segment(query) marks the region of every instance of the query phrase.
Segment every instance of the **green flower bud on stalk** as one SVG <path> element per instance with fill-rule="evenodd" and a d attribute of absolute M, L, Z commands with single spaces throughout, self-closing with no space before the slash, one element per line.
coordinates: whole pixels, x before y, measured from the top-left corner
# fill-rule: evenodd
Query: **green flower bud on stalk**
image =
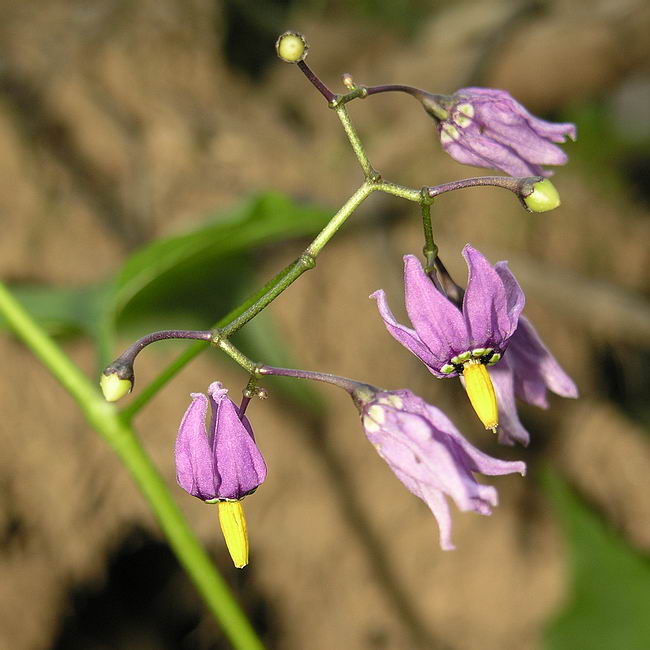
<path fill-rule="evenodd" d="M 133 383 L 131 379 L 121 379 L 116 371 L 109 374 L 102 374 L 100 378 L 100 387 L 106 401 L 111 402 L 117 401 L 129 393 L 133 387 Z"/>
<path fill-rule="evenodd" d="M 304 36 L 298 32 L 288 31 L 280 35 L 276 43 L 276 50 L 279 58 L 288 63 L 297 63 L 301 61 L 306 57 L 308 50 L 308 45 Z"/>
<path fill-rule="evenodd" d="M 559 193 L 549 179 L 544 179 L 533 184 L 532 188 L 532 192 L 523 198 L 524 203 L 529 210 L 533 212 L 544 212 L 552 210 L 558 207 L 561 203 Z"/>

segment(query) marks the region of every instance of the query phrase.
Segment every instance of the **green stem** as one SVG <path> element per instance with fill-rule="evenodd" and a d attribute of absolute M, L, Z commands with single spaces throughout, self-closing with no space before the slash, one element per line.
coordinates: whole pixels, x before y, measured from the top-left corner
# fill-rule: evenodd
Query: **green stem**
<path fill-rule="evenodd" d="M 431 216 L 431 208 L 432 200 L 427 198 L 423 192 L 421 203 L 424 236 L 425 244 L 423 248 L 423 252 L 426 262 L 425 272 L 429 275 L 434 273 L 436 259 L 438 255 L 438 248 L 434 240 Z"/>
<path fill-rule="evenodd" d="M 379 173 L 373 168 L 369 160 L 355 128 L 352 124 L 345 105 L 341 104 L 334 107 L 336 112 L 348 138 L 354 152 L 363 170 L 365 178 L 372 181 L 378 181 L 380 177 Z"/>
<path fill-rule="evenodd" d="M 134 431 L 113 406 L 105 401 L 95 386 L 29 315 L 1 282 L 0 285 L 0 310 L 15 333 L 73 397 L 80 407 L 87 420 L 114 450 L 131 474 L 155 515 L 172 548 L 233 646 L 239 650 L 261 650 L 263 646 L 245 615 L 239 607 L 227 585 L 194 535 L 170 494 L 164 481 L 141 445 Z"/>
<path fill-rule="evenodd" d="M 227 339 L 221 338 L 220 334 L 217 334 L 214 338 L 214 344 L 227 354 L 237 363 L 243 368 L 248 371 L 251 375 L 255 376 L 258 365 L 243 353 Z"/>
<path fill-rule="evenodd" d="M 345 203 L 316 237 L 300 257 L 282 270 L 244 303 L 236 308 L 215 324 L 214 329 L 219 330 L 220 336 L 225 339 L 232 335 L 260 312 L 307 270 L 314 267 L 316 257 L 347 219 L 375 188 L 374 184 L 366 181 Z M 205 343 L 199 342 L 190 346 L 161 372 L 152 382 L 136 395 L 129 405 L 123 409 L 122 413 L 125 420 L 131 420 L 157 393 L 166 384 L 205 348 Z"/>
<path fill-rule="evenodd" d="M 366 198 L 376 189 L 373 183 L 366 181 L 348 200 L 333 217 L 330 221 L 316 237 L 308 247 L 305 252 L 315 258 L 349 217 Z"/>
<path fill-rule="evenodd" d="M 422 200 L 422 194 L 420 190 L 415 189 L 395 183 L 383 180 L 375 184 L 375 189 L 407 200 L 420 203 Z"/>

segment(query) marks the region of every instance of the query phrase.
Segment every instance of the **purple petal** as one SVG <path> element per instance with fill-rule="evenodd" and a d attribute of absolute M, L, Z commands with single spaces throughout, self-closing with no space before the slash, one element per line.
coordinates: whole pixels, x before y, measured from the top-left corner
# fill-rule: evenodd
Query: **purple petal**
<path fill-rule="evenodd" d="M 192 402 L 183 417 L 175 445 L 175 454 L 177 481 L 180 486 L 190 494 L 204 500 L 210 500 L 217 496 L 215 486 L 212 455 L 205 428 L 205 419 L 208 405 L 208 401 L 205 395 L 195 392 L 192 396 Z"/>
<path fill-rule="evenodd" d="M 571 123 L 552 123 L 534 116 L 521 104 L 514 99 L 507 91 L 496 89 L 476 87 L 462 88 L 455 94 L 459 96 L 459 102 L 469 102 L 478 107 L 491 104 L 499 106 L 504 106 L 504 110 L 524 118 L 535 132 L 539 135 L 557 142 L 565 142 L 567 136 L 574 140 L 576 139 L 576 126 Z"/>
<path fill-rule="evenodd" d="M 379 431 L 373 432 L 366 429 L 367 437 L 394 472 L 397 470 L 417 483 L 442 491 L 453 498 L 460 510 L 465 511 L 472 509 L 472 497 L 476 495 L 473 486 L 467 482 L 468 472 L 460 466 L 456 459 L 444 443 L 434 438 L 432 428 L 425 418 L 418 415 L 404 412 L 396 413 L 393 409 L 385 408 L 386 420 Z"/>
<path fill-rule="evenodd" d="M 211 448 L 213 447 L 214 437 L 217 425 L 217 421 L 219 406 L 223 398 L 227 395 L 228 391 L 227 389 L 223 388 L 222 383 L 217 381 L 210 384 L 208 388 L 208 397 L 211 409 L 211 414 L 210 425 L 208 431 L 208 441 Z"/>
<path fill-rule="evenodd" d="M 217 422 L 212 451 L 217 475 L 215 481 L 219 498 L 238 499 L 255 489 L 265 480 L 267 471 L 265 462 L 252 437 L 240 419 L 238 409 L 228 397 L 221 395 L 218 407 Z"/>
<path fill-rule="evenodd" d="M 519 419 L 515 402 L 513 379 L 512 371 L 505 358 L 489 370 L 497 398 L 499 418 L 498 437 L 499 443 L 511 446 L 517 441 L 524 446 L 528 446 L 530 439 L 529 433 L 524 427 Z"/>
<path fill-rule="evenodd" d="M 459 140 L 443 143 L 443 148 L 456 160 L 461 163 L 483 167 L 499 169 L 514 177 L 543 176 L 549 176 L 551 172 L 546 171 L 539 165 L 533 163 L 521 157 L 514 149 L 483 134 L 477 129 L 465 129 Z"/>
<path fill-rule="evenodd" d="M 387 329 L 392 336 L 405 347 L 424 362 L 435 375 L 440 376 L 445 376 L 438 372 L 438 370 L 445 360 L 441 361 L 437 354 L 435 357 L 432 353 L 422 342 L 415 331 L 397 322 L 395 318 L 387 304 L 384 290 L 378 290 L 369 296 L 377 301 L 378 309 Z"/>
<path fill-rule="evenodd" d="M 496 263 L 495 270 L 501 279 L 506 293 L 507 307 L 511 325 L 511 332 L 514 332 L 518 324 L 519 317 L 525 304 L 525 296 L 518 282 L 510 270 L 506 261 L 501 261 Z"/>
<path fill-rule="evenodd" d="M 444 363 L 457 354 L 466 351 L 469 345 L 467 329 L 461 312 L 444 296 L 435 288 L 431 280 L 424 272 L 418 259 L 412 255 L 406 255 L 404 259 L 405 265 L 405 299 L 408 315 L 420 339 L 437 358 L 439 362 Z"/>
<path fill-rule="evenodd" d="M 441 549 L 447 551 L 456 549 L 451 539 L 451 516 L 448 503 L 445 496 L 441 491 L 424 484 L 417 484 L 409 477 L 403 474 L 398 470 L 394 470 L 396 475 L 411 492 L 422 499 L 427 504 L 437 521 L 439 529 L 439 541 Z"/>
<path fill-rule="evenodd" d="M 394 391 L 404 401 L 403 410 L 418 414 L 427 419 L 434 428 L 443 433 L 453 442 L 456 457 L 462 465 L 474 472 L 479 472 L 486 475 L 502 475 L 516 473 L 523 475 L 527 472 L 525 463 L 518 461 L 505 461 L 491 457 L 478 449 L 465 439 L 448 417 L 439 409 L 427 403 L 422 399 L 410 391 Z"/>
<path fill-rule="evenodd" d="M 579 395 L 576 385 L 543 343 L 532 325 L 525 317 L 521 316 L 518 327 L 511 339 L 508 354 L 508 359 L 513 371 L 515 383 L 515 391 L 520 398 L 527 402 L 543 408 L 548 406 L 546 395 L 547 388 L 558 395 L 570 398 L 575 398 Z"/>
<path fill-rule="evenodd" d="M 505 288 L 500 276 L 482 254 L 467 244 L 462 251 L 467 262 L 469 271 L 468 282 L 463 302 L 463 311 L 470 337 L 470 348 L 481 347 L 501 347 L 515 329 L 510 321 Z"/>
<path fill-rule="evenodd" d="M 494 140 L 511 148 L 522 158 L 532 163 L 560 165 L 566 163 L 568 159 L 567 155 L 544 135 L 537 132 L 531 123 L 532 116 L 520 105 L 513 100 L 509 102 L 485 103 L 478 103 L 476 107 L 476 119 L 484 128 L 484 133 Z M 520 109 L 518 113 L 515 105 Z"/>

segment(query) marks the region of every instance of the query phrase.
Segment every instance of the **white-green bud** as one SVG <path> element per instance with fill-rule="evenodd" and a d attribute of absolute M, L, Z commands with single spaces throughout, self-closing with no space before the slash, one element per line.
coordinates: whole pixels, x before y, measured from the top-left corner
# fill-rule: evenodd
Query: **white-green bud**
<path fill-rule="evenodd" d="M 308 50 L 308 45 L 304 36 L 298 32 L 288 31 L 280 35 L 276 43 L 276 50 L 279 57 L 284 61 L 290 63 L 297 63 L 301 61 L 306 57 Z"/>
<path fill-rule="evenodd" d="M 552 210 L 558 207 L 561 203 L 559 193 L 550 180 L 544 179 L 533 184 L 533 188 L 532 192 L 523 198 L 523 200 L 528 209 L 534 212 L 543 212 Z"/>
<path fill-rule="evenodd" d="M 121 379 L 116 371 L 107 375 L 102 373 L 100 380 L 100 387 L 106 401 L 111 402 L 117 401 L 129 393 L 133 387 L 133 382 L 129 379 Z"/>

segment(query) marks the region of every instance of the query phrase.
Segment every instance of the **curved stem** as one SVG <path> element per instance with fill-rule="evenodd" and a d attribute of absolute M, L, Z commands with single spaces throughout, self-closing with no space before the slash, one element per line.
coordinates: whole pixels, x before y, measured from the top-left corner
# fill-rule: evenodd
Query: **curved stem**
<path fill-rule="evenodd" d="M 544 179 L 542 176 L 524 177 L 496 176 L 482 176 L 458 180 L 439 185 L 426 188 L 429 196 L 433 198 L 447 192 L 478 186 L 491 186 L 498 187 L 509 190 L 517 196 L 520 200 L 531 192 L 534 184 Z"/>
<path fill-rule="evenodd" d="M 365 86 L 366 96 L 389 92 L 400 92 L 408 94 L 418 99 L 429 94 L 428 92 L 411 86 L 398 84 L 388 84 L 376 86 L 366 87 Z"/>
<path fill-rule="evenodd" d="M 297 64 L 300 69 L 306 77 L 323 96 L 329 103 L 333 103 L 336 99 L 336 95 L 331 91 L 327 87 L 311 69 L 304 60 L 300 60 Z"/>
<path fill-rule="evenodd" d="M 366 384 L 347 378 L 331 374 L 297 369 L 281 368 L 263 365 L 259 367 L 257 371 L 258 375 L 267 376 L 282 376 L 296 378 L 313 380 L 330 384 L 342 388 L 351 394 L 356 390 L 362 387 L 366 386 Z"/>
<path fill-rule="evenodd" d="M 263 646 L 245 615 L 238 605 L 225 582 L 196 538 L 170 494 L 164 481 L 141 445 L 134 431 L 113 406 L 105 401 L 95 386 L 29 315 L 0 282 L 0 309 L 13 331 L 63 386 L 78 404 L 88 422 L 114 450 L 132 476 L 156 517 L 171 547 L 232 644 L 239 650 L 262 650 Z"/>

